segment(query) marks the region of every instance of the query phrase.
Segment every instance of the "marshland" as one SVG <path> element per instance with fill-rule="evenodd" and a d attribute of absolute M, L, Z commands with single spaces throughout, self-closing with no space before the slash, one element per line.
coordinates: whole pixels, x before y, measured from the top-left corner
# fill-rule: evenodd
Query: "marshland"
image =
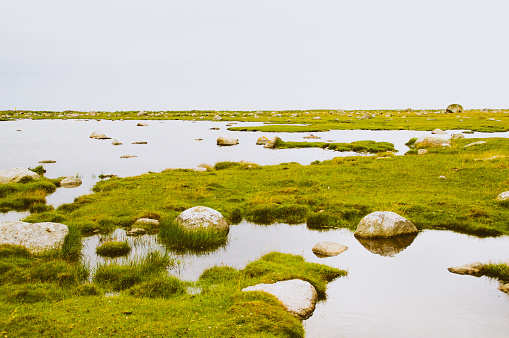
<path fill-rule="evenodd" d="M 34 254 L 20 246 L 0 245 L 0 331 L 7 336 L 65 335 L 156 336 L 335 336 L 411 335 L 417 331 L 425 335 L 443 335 L 451 325 L 457 326 L 457 334 L 501 336 L 508 332 L 509 297 L 497 289 L 500 283 L 508 282 L 509 236 L 509 203 L 495 198 L 509 189 L 509 110 L 470 110 L 452 114 L 440 110 L 348 111 L 337 110 L 236 112 L 198 111 L 174 112 L 60 112 L 0 111 L 1 170 L 19 167 L 30 168 L 44 175 L 40 179 L 0 185 L 0 221 L 55 222 L 69 226 L 69 233 L 60 248 Z M 308 281 L 317 289 L 319 301 L 312 316 L 303 320 L 289 314 L 275 298 L 263 293 L 242 293 L 245 286 L 297 278 Z M 352 234 L 363 217 L 375 211 L 392 211 L 412 221 L 420 232 L 410 239 L 380 241 L 358 239 Z M 228 233 L 199 233 L 190 236 L 173 221 L 182 211 L 195 206 L 206 206 L 221 212 L 231 227 Z M 310 249 L 319 241 L 335 241 L 350 248 L 336 257 L 319 258 Z M 434 136 L 449 140 L 456 133 L 465 137 L 450 140 L 450 147 L 429 147 L 421 156 L 413 142 L 421 136 Z M 451 274 L 446 268 L 475 261 L 485 263 L 481 278 Z M 144 225 L 145 234 L 133 237 L 126 234 L 140 217 L 158 220 L 158 225 Z M 261 136 L 281 138 L 273 150 L 255 144 Z M 60 181 L 68 175 L 82 179 L 82 186 L 72 188 L 60 187 Z M 239 145 L 218 147 L 215 140 L 221 136 L 237 138 Z M 100 140 L 88 137 L 97 131 L 111 138 Z M 445 134 L 431 134 L 434 129 L 443 129 Z M 112 145 L 113 138 L 123 145 Z"/>

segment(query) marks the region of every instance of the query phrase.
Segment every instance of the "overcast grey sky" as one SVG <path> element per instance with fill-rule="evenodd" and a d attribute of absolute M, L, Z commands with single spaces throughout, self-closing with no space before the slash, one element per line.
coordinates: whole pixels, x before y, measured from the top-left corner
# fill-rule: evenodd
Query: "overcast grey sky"
<path fill-rule="evenodd" d="M 365 109 L 444 108 L 451 103 L 460 103 L 466 108 L 509 108 L 509 0 L 432 0 L 422 1 L 400 0 L 313 0 L 258 0 L 254 1 L 232 0 L 133 1 L 119 0 L 56 1 L 52 0 L 0 0 L 0 109 L 61 110 L 177 110 L 208 109 L 220 110 L 293 109 Z"/>

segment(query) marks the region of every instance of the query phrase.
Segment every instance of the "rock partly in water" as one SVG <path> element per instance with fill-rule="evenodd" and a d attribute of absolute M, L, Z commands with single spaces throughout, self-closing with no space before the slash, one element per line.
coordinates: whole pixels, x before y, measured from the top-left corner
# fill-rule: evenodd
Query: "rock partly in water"
<path fill-rule="evenodd" d="M 448 271 L 454 273 L 464 275 L 468 275 L 479 276 L 483 273 L 481 273 L 482 269 L 484 266 L 482 263 L 478 262 L 474 262 L 462 266 L 452 267 L 448 268 Z"/>
<path fill-rule="evenodd" d="M 201 168 L 203 168 L 207 170 L 213 170 L 214 166 L 210 164 L 206 163 L 201 163 L 196 167 Z"/>
<path fill-rule="evenodd" d="M 465 139 L 465 136 L 462 134 L 453 134 L 451 137 L 451 139 Z"/>
<path fill-rule="evenodd" d="M 124 155 L 119 158 L 123 159 L 128 158 L 134 158 L 138 156 L 135 155 Z"/>
<path fill-rule="evenodd" d="M 399 236 L 388 238 L 371 238 L 355 237 L 363 247 L 369 251 L 375 254 L 386 257 L 393 257 L 397 254 L 401 252 L 411 245 L 417 236 L 417 234 L 411 234 L 409 235 Z"/>
<path fill-rule="evenodd" d="M 280 139 L 282 138 L 276 137 L 273 138 L 268 142 L 264 145 L 264 148 L 268 148 L 271 149 L 275 148 L 277 142 L 282 140 Z"/>
<path fill-rule="evenodd" d="M 67 177 L 63 179 L 60 183 L 61 186 L 67 188 L 72 188 L 80 186 L 82 183 L 81 179 L 74 177 L 70 176 L 72 177 Z"/>
<path fill-rule="evenodd" d="M 113 146 L 114 145 L 122 145 L 122 143 L 115 139 L 112 141 Z"/>
<path fill-rule="evenodd" d="M 448 140 L 436 137 L 425 136 L 421 136 L 415 141 L 414 146 L 416 148 L 426 148 L 433 147 L 450 146 L 450 140 Z"/>
<path fill-rule="evenodd" d="M 154 227 L 158 227 L 159 223 L 159 221 L 155 219 L 147 218 L 138 218 L 133 225 L 133 227 L 147 227 L 145 226 Z"/>
<path fill-rule="evenodd" d="M 0 244 L 4 244 L 21 245 L 33 252 L 38 252 L 59 247 L 63 242 L 69 230 L 67 226 L 59 223 L 46 222 L 42 223 L 29 223 L 18 221 L 5 221 L 0 223 Z"/>
<path fill-rule="evenodd" d="M 14 168 L 12 169 L 0 170 L 0 184 L 12 183 L 16 183 L 22 180 L 33 179 L 39 179 L 40 177 L 38 174 L 26 168 Z"/>
<path fill-rule="evenodd" d="M 229 226 L 228 224 L 220 212 L 210 208 L 202 206 L 195 206 L 197 207 L 190 208 L 184 211 L 176 218 L 176 222 L 180 225 L 190 230 L 201 229 L 214 229 L 220 231 L 229 231 Z"/>
<path fill-rule="evenodd" d="M 459 104 L 450 104 L 446 109 L 446 113 L 452 113 L 456 114 L 464 112 L 463 111 L 463 107 Z"/>
<path fill-rule="evenodd" d="M 505 192 L 500 193 L 496 198 L 497 201 L 508 201 L 509 199 L 509 191 L 505 191 Z"/>
<path fill-rule="evenodd" d="M 112 139 L 104 134 L 99 133 L 97 132 L 93 132 L 90 136 L 90 138 L 99 139 Z"/>
<path fill-rule="evenodd" d="M 345 251 L 349 248 L 348 247 L 334 242 L 326 241 L 324 242 L 320 242 L 316 244 L 315 245 L 312 249 L 313 253 L 318 257 L 327 257 L 336 256 Z"/>
<path fill-rule="evenodd" d="M 148 142 L 144 141 L 138 141 L 136 142 L 131 143 L 133 144 L 148 144 Z"/>
<path fill-rule="evenodd" d="M 503 292 L 509 294 L 509 284 L 505 284 L 501 285 L 498 289 Z"/>
<path fill-rule="evenodd" d="M 137 122 L 137 126 L 148 126 L 148 124 L 143 122 L 139 122 L 138 124 Z"/>
<path fill-rule="evenodd" d="M 219 137 L 217 140 L 217 145 L 222 146 L 231 146 L 239 144 L 238 139 L 225 137 Z"/>
<path fill-rule="evenodd" d="M 133 228 L 129 230 L 126 233 L 127 236 L 138 236 L 143 235 L 147 233 L 147 231 L 146 229 L 138 228 Z"/>
<path fill-rule="evenodd" d="M 418 233 L 418 230 L 412 222 L 393 212 L 385 211 L 376 211 L 366 216 L 360 221 L 354 234 L 359 237 L 376 238 L 384 238 Z"/>
<path fill-rule="evenodd" d="M 54 160 L 41 160 L 43 161 L 39 161 L 38 163 L 45 164 L 52 164 L 57 162 Z"/>
<path fill-rule="evenodd" d="M 313 313 L 317 299 L 317 293 L 314 287 L 308 282 L 297 279 L 291 279 L 293 280 L 282 281 L 271 284 L 259 284 L 242 289 L 243 292 L 256 291 L 260 291 L 268 293 L 277 298 L 289 312 L 300 318 L 307 318 Z"/>
<path fill-rule="evenodd" d="M 440 134 L 438 135 L 443 134 L 447 134 L 446 132 L 441 129 L 435 129 L 430 133 L 435 134 Z"/>
<path fill-rule="evenodd" d="M 268 137 L 262 136 L 257 140 L 256 145 L 264 145 L 268 143 L 269 141 Z"/>

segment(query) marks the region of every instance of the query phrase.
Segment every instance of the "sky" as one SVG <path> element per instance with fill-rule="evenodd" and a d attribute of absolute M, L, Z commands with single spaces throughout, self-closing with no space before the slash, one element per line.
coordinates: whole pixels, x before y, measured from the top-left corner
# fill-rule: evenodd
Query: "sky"
<path fill-rule="evenodd" d="M 445 109 L 450 103 L 461 103 L 465 109 L 509 108 L 509 0 L 431 0 L 423 1 L 401 0 L 288 0 L 195 0 L 167 1 L 92 0 L 82 1 L 0 0 L 0 110 L 78 110 L 82 111 L 163 110 L 406 109 Z"/>

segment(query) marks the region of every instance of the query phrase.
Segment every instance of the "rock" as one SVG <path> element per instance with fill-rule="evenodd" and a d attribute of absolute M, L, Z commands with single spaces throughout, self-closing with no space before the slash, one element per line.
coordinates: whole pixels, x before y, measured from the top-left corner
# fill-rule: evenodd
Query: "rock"
<path fill-rule="evenodd" d="M 269 139 L 267 137 L 263 136 L 259 138 L 258 137 L 258 141 L 257 139 L 256 145 L 264 145 L 268 143 L 269 141 Z"/>
<path fill-rule="evenodd" d="M 90 135 L 90 138 L 99 139 L 112 139 L 104 134 L 102 134 L 95 132 Z"/>
<path fill-rule="evenodd" d="M 438 179 L 446 179 L 446 177 L 442 175 L 438 177 L 440 178 Z"/>
<path fill-rule="evenodd" d="M 217 115 L 216 114 L 213 118 L 213 121 L 218 121 L 222 120 L 221 116 Z"/>
<path fill-rule="evenodd" d="M 465 136 L 462 134 L 453 134 L 451 137 L 451 139 L 465 139 Z"/>
<path fill-rule="evenodd" d="M 487 142 L 485 141 L 478 141 L 476 142 L 475 142 L 465 145 L 464 148 L 470 147 L 471 146 L 484 144 Z"/>
<path fill-rule="evenodd" d="M 429 151 L 426 149 L 421 149 L 423 148 L 419 149 L 418 150 L 418 155 L 423 155 L 427 153 Z"/>
<path fill-rule="evenodd" d="M 148 114 L 148 112 L 142 111 L 141 111 L 137 113 L 137 116 L 147 116 Z"/>
<path fill-rule="evenodd" d="M 372 115 L 368 113 L 364 113 L 360 119 L 368 119 L 372 118 Z"/>
<path fill-rule="evenodd" d="M 238 139 L 225 137 L 219 137 L 217 140 L 217 145 L 222 146 L 231 146 L 239 144 Z"/>
<path fill-rule="evenodd" d="M 198 167 L 194 168 L 193 167 L 193 171 L 198 172 L 206 172 L 207 170 L 206 168 Z"/>
<path fill-rule="evenodd" d="M 278 137 L 275 137 L 272 139 L 264 145 L 264 148 L 268 148 L 272 149 L 275 148 L 276 143 L 282 140 Z"/>
<path fill-rule="evenodd" d="M 209 130 L 220 130 L 220 128 L 218 127 L 213 127 L 209 128 Z"/>
<path fill-rule="evenodd" d="M 384 238 L 417 233 L 418 231 L 414 224 L 412 222 L 393 212 L 385 211 L 376 211 L 366 216 L 360 221 L 354 234 L 355 236 L 371 238 Z"/>
<path fill-rule="evenodd" d="M 462 266 L 452 267 L 448 268 L 448 271 L 454 273 L 464 275 L 468 275 L 479 276 L 482 274 L 481 271 L 484 266 L 482 263 L 478 262 L 473 262 L 475 263 L 470 263 Z"/>
<path fill-rule="evenodd" d="M 148 126 L 148 124 L 143 122 L 139 122 L 138 124 L 137 122 L 137 126 Z"/>
<path fill-rule="evenodd" d="M 446 113 L 451 113 L 455 114 L 462 113 L 463 111 L 463 107 L 459 104 L 450 104 L 446 109 Z"/>
<path fill-rule="evenodd" d="M 144 141 L 140 141 L 136 142 L 131 143 L 133 144 L 148 144 L 148 142 Z"/>
<path fill-rule="evenodd" d="M 321 137 L 316 136 L 312 134 L 311 134 L 307 136 L 302 137 L 305 139 L 321 139 Z"/>
<path fill-rule="evenodd" d="M 313 117 L 313 120 L 321 120 L 321 117 L 320 117 L 316 116 L 318 117 Z"/>
<path fill-rule="evenodd" d="M 43 161 L 39 161 L 38 163 L 45 164 L 57 163 L 56 162 L 55 160 L 41 160 Z"/>
<path fill-rule="evenodd" d="M 313 253 L 319 257 L 325 257 L 336 256 L 345 251 L 349 248 L 348 247 L 334 242 L 324 241 L 326 242 L 320 242 L 316 244 L 315 245 L 312 249 Z"/>
<path fill-rule="evenodd" d="M 139 218 L 138 221 L 137 219 L 133 225 L 134 226 L 139 226 L 137 227 L 144 226 L 156 227 L 159 225 L 159 221 L 155 219 L 145 218 Z"/>
<path fill-rule="evenodd" d="M 211 170 L 215 167 L 213 165 L 205 163 L 201 163 L 196 167 L 201 168 L 205 168 L 207 170 Z"/>
<path fill-rule="evenodd" d="M 210 208 L 202 206 L 195 206 L 197 207 L 190 208 L 184 211 L 176 218 L 176 222 L 181 225 L 188 229 L 193 230 L 201 228 L 208 229 L 214 229 L 220 231 L 229 231 L 229 226 L 228 224 L 220 212 Z"/>
<path fill-rule="evenodd" d="M 509 191 L 505 191 L 505 192 L 500 193 L 496 198 L 497 201 L 508 201 L 509 199 Z"/>
<path fill-rule="evenodd" d="M 0 223 L 0 244 L 4 244 L 21 245 L 26 247 L 33 252 L 39 252 L 44 250 L 59 247 L 63 242 L 65 237 L 69 231 L 67 226 L 62 224 L 49 222 L 39 223 L 29 223 L 18 221 L 5 221 Z"/>
<path fill-rule="evenodd" d="M 16 183 L 22 180 L 27 179 L 39 179 L 40 177 L 38 174 L 26 168 L 14 168 L 12 169 L 0 170 L 0 184 L 12 183 Z"/>
<path fill-rule="evenodd" d="M 503 292 L 509 294 L 509 284 L 503 284 L 505 285 L 501 285 L 498 289 Z"/>
<path fill-rule="evenodd" d="M 144 229 L 140 228 L 133 228 L 126 232 L 127 237 L 128 236 L 137 236 L 146 234 L 148 232 Z"/>
<path fill-rule="evenodd" d="M 71 188 L 77 187 L 81 185 L 82 183 L 82 181 L 78 178 L 74 177 L 70 176 L 72 177 L 67 177 L 63 179 L 60 183 L 60 184 L 62 187 Z"/>
<path fill-rule="evenodd" d="M 416 148 L 442 147 L 440 146 L 450 145 L 450 140 L 448 140 L 440 138 L 427 136 L 421 136 L 415 141 L 414 146 Z"/>
<path fill-rule="evenodd" d="M 114 145 L 122 145 L 122 143 L 115 139 L 112 141 L 113 146 Z"/>
<path fill-rule="evenodd" d="M 435 134 L 440 134 L 444 135 L 442 134 L 447 134 L 446 132 L 440 129 L 435 129 L 430 133 Z"/>
<path fill-rule="evenodd" d="M 271 284 L 259 284 L 242 289 L 243 292 L 260 291 L 271 294 L 279 300 L 289 312 L 301 318 L 306 318 L 310 316 L 314 310 L 317 299 L 317 293 L 314 287 L 308 282 L 297 279 L 293 279 L 291 280 L 282 281 Z"/>
<path fill-rule="evenodd" d="M 413 243 L 414 240 L 417 236 L 417 234 L 412 234 L 408 235 L 400 236 L 388 238 L 369 238 L 355 237 L 363 247 L 369 251 L 378 255 L 388 257 L 393 257 L 397 254 L 404 250 Z"/>
<path fill-rule="evenodd" d="M 128 158 L 134 158 L 138 156 L 135 155 L 124 155 L 120 157 L 121 159 Z"/>

